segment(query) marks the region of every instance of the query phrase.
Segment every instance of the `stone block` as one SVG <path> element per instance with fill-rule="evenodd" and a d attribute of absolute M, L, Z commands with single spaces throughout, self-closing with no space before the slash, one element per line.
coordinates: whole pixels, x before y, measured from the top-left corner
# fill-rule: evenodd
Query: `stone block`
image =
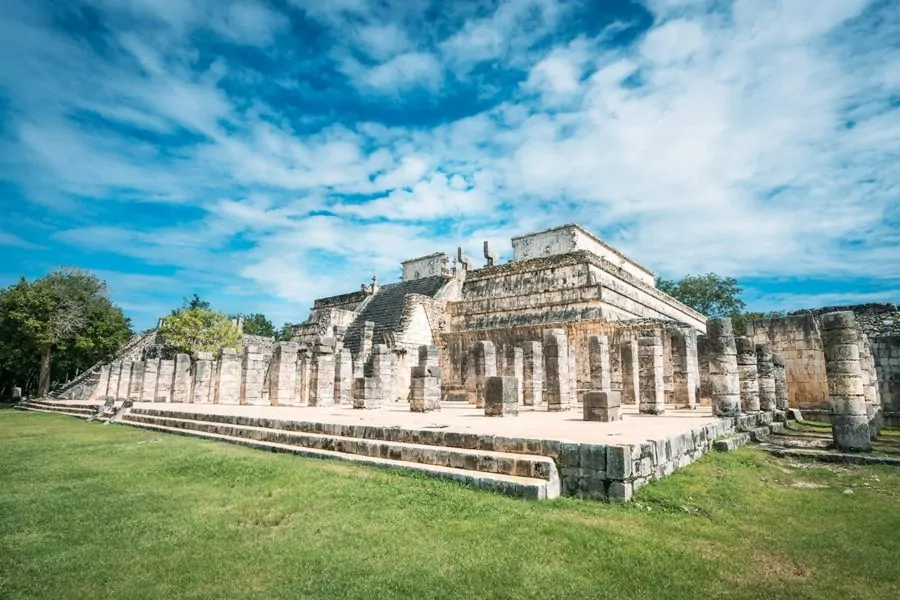
<path fill-rule="evenodd" d="M 491 417 L 514 416 L 518 416 L 518 405 L 519 387 L 518 380 L 514 377 L 503 376 L 497 377 L 487 377 L 485 384 L 485 394 L 484 409 L 485 415 Z"/>
<path fill-rule="evenodd" d="M 382 393 L 379 380 L 373 377 L 354 378 L 353 385 L 353 409 L 377 409 L 381 407 Z"/>
<path fill-rule="evenodd" d="M 439 411 L 441 398 L 440 381 L 439 377 L 426 376 L 421 377 L 413 377 L 411 381 L 410 400 L 410 410 L 413 412 L 424 412 Z"/>
<path fill-rule="evenodd" d="M 606 447 L 607 451 L 606 460 L 606 469 L 607 475 L 610 479 L 623 480 L 627 480 L 631 478 L 632 474 L 632 467 L 631 446 L 615 446 L 611 445 Z"/>
<path fill-rule="evenodd" d="M 583 411 L 583 419 L 586 421 L 595 421 L 608 422 L 621 420 L 621 392 L 615 391 L 603 391 L 595 390 L 586 392 L 584 396 Z"/>

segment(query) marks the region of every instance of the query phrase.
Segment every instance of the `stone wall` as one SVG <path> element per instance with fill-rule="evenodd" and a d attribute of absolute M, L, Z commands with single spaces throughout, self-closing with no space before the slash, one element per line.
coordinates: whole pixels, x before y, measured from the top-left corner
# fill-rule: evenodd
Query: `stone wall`
<path fill-rule="evenodd" d="M 402 263 L 402 280 L 407 281 L 426 277 L 446 275 L 449 271 L 449 258 L 445 253 L 440 252 L 429 255 L 408 260 Z"/>

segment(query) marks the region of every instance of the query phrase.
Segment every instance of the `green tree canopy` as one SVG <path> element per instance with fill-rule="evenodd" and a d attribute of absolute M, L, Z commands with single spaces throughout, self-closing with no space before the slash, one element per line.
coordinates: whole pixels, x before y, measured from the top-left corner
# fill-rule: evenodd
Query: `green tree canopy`
<path fill-rule="evenodd" d="M 277 341 L 282 341 L 287 342 L 292 340 L 293 334 L 293 326 L 290 322 L 285 322 L 281 327 L 276 337 Z"/>
<path fill-rule="evenodd" d="M 109 300 L 105 283 L 90 273 L 76 269 L 61 269 L 33 282 L 24 279 L 0 292 L 0 377 L 4 386 L 20 385 L 29 388 L 37 372 L 37 395 L 44 395 L 49 391 L 52 371 L 60 376 L 87 368 L 98 361 L 111 356 L 131 335 L 130 323 L 121 310 Z"/>
<path fill-rule="evenodd" d="M 253 314 L 243 315 L 243 333 L 249 335 L 253 335 L 269 337 L 276 337 L 276 332 L 274 324 L 262 313 L 255 313 Z"/>
<path fill-rule="evenodd" d="M 198 352 L 214 352 L 222 348 L 239 347 L 241 334 L 229 318 L 223 313 L 197 307 L 191 308 L 186 306 L 176 310 L 163 320 L 160 333 L 167 354 L 185 353 L 194 355 Z"/>
<path fill-rule="evenodd" d="M 731 316 L 735 335 L 743 336 L 747 334 L 747 326 L 750 321 L 760 319 L 784 317 L 786 313 L 783 311 L 760 312 L 752 311 L 736 313 Z"/>
<path fill-rule="evenodd" d="M 703 275 L 688 275 L 677 281 L 668 280 L 661 278 L 657 278 L 657 288 L 704 315 L 713 318 L 723 317 L 738 313 L 745 307 L 745 303 L 740 299 L 741 289 L 738 285 L 737 280 L 731 277 L 722 277 L 714 273 L 710 273 Z"/>

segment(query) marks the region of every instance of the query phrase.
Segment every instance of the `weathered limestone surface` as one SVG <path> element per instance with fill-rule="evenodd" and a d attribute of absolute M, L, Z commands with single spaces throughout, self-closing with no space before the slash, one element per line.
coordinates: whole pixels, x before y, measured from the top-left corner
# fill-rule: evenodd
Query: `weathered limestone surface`
<path fill-rule="evenodd" d="M 779 354 L 773 354 L 773 365 L 775 385 L 776 407 L 778 410 L 785 411 L 789 409 L 787 383 L 785 371 L 785 359 Z"/>
<path fill-rule="evenodd" d="M 608 422 L 621 420 L 621 393 L 617 391 L 597 390 L 586 391 L 584 396 L 583 413 L 583 417 L 585 421 L 595 421 Z"/>
<path fill-rule="evenodd" d="M 251 405 L 264 405 L 269 403 L 263 400 L 263 390 L 265 374 L 265 368 L 264 357 L 257 346 L 249 346 L 244 348 L 242 362 L 242 371 L 240 391 L 240 403 Z"/>
<path fill-rule="evenodd" d="M 106 364 L 101 366 L 99 373 L 98 383 L 89 399 L 94 400 L 105 400 L 107 389 L 109 384 L 110 372 L 110 365 Z"/>
<path fill-rule="evenodd" d="M 301 345 L 298 356 L 296 380 L 296 390 L 292 405 L 301 406 L 308 406 L 310 403 L 311 391 L 311 371 L 312 359 L 310 350 L 305 345 Z"/>
<path fill-rule="evenodd" d="M 564 330 L 560 329 L 549 329 L 544 331 L 543 342 L 544 376 L 544 386 L 543 397 L 549 411 L 554 412 L 569 410 L 573 402 L 569 364 L 568 340 Z"/>
<path fill-rule="evenodd" d="M 382 393 L 380 387 L 378 378 L 374 377 L 364 377 L 354 379 L 353 386 L 353 409 L 377 409 L 381 407 L 381 401 Z"/>
<path fill-rule="evenodd" d="M 341 406 L 352 406 L 353 400 L 353 363 L 351 351 L 347 348 L 342 348 L 335 354 L 335 380 L 334 403 Z"/>
<path fill-rule="evenodd" d="M 625 404 L 636 404 L 638 399 L 640 386 L 638 356 L 638 345 L 637 340 L 628 340 L 621 345 L 622 392 L 622 402 Z"/>
<path fill-rule="evenodd" d="M 763 411 L 774 411 L 777 407 L 777 398 L 776 391 L 775 370 L 771 348 L 766 344 L 755 344 L 756 351 L 760 408 Z"/>
<path fill-rule="evenodd" d="M 755 345 L 752 340 L 744 336 L 740 336 L 735 338 L 740 386 L 741 406 L 742 412 L 758 412 L 760 408 L 760 396 L 756 350 Z"/>
<path fill-rule="evenodd" d="M 156 402 L 156 390 L 159 367 L 159 359 L 149 359 L 145 361 L 144 373 L 141 392 L 139 400 L 143 402 Z"/>
<path fill-rule="evenodd" d="M 863 389 L 865 399 L 871 439 L 875 440 L 880 433 L 883 421 L 880 397 L 878 392 L 876 368 L 872 353 L 872 347 L 867 336 L 860 330 L 858 341 Z"/>
<path fill-rule="evenodd" d="M 699 372 L 697 334 L 693 328 L 682 328 L 684 329 L 669 332 L 669 337 L 672 369 L 673 403 L 676 408 L 694 409 L 698 402 Z"/>
<path fill-rule="evenodd" d="M 291 405 L 296 389 L 296 385 L 298 350 L 298 344 L 291 342 L 280 342 L 275 346 L 270 369 L 271 376 L 269 382 L 269 401 L 271 405 Z"/>
<path fill-rule="evenodd" d="M 194 367 L 194 375 L 192 399 L 193 403 L 210 403 L 214 401 L 213 393 L 215 370 L 213 358 L 213 354 L 209 352 L 198 352 Z"/>
<path fill-rule="evenodd" d="M 129 400 L 136 401 L 140 400 L 145 369 L 145 361 L 136 361 L 132 363 L 130 383 L 129 391 L 127 396 Z"/>
<path fill-rule="evenodd" d="M 155 402 L 171 402 L 175 368 L 175 364 L 174 360 L 161 359 L 159 363 L 155 396 Z"/>
<path fill-rule="evenodd" d="M 439 370 L 437 348 L 433 345 L 422 345 L 418 351 L 419 364 L 411 369 L 410 408 L 411 412 L 427 412 L 440 410 L 441 391 L 440 368 Z"/>
<path fill-rule="evenodd" d="M 733 327 L 730 318 L 710 319 L 707 323 L 707 343 L 709 354 L 710 393 L 714 414 L 723 417 L 731 417 L 740 415 L 741 409 L 741 386 L 738 371 L 736 342 L 733 333 Z"/>
<path fill-rule="evenodd" d="M 524 406 L 530 406 L 539 407 L 543 405 L 543 348 L 541 342 L 534 341 L 531 341 L 520 344 L 523 351 L 523 376 L 522 380 L 523 402 Z"/>
<path fill-rule="evenodd" d="M 230 404 L 235 405 L 240 404 L 242 382 L 242 359 L 237 354 L 235 350 L 230 348 L 223 348 L 220 352 L 218 364 L 218 375 L 216 385 L 216 399 L 218 404 Z"/>
<path fill-rule="evenodd" d="M 485 398 L 484 409 L 485 415 L 491 417 L 514 416 L 518 416 L 518 382 L 515 377 L 501 376 L 494 376 L 486 378 L 485 387 Z"/>
<path fill-rule="evenodd" d="M 521 383 L 524 379 L 524 353 L 522 348 L 514 346 L 507 346 L 504 353 L 505 357 L 505 361 L 504 368 L 502 373 L 504 376 L 515 377 L 519 383 L 518 389 L 519 395 L 519 405 L 524 405 L 524 387 Z"/>
<path fill-rule="evenodd" d="M 608 335 L 599 335 L 597 336 L 590 336 L 588 343 L 589 347 L 589 356 L 590 386 L 591 390 L 611 390 L 611 381 L 609 343 Z"/>
<path fill-rule="evenodd" d="M 836 447 L 841 450 L 850 451 L 862 451 L 871 449 L 871 439 L 860 365 L 859 340 L 859 331 L 853 313 L 848 311 L 839 311 L 822 315 L 821 320 L 826 368 L 832 413 L 832 431 Z"/>
<path fill-rule="evenodd" d="M 657 336 L 638 338 L 639 386 L 639 413 L 660 415 L 665 413 L 665 403 L 663 369 L 663 349 L 661 339 Z"/>
<path fill-rule="evenodd" d="M 478 341 L 474 347 L 474 372 L 475 401 L 476 407 L 484 407 L 485 387 L 487 378 L 496 376 L 496 367 L 497 363 L 495 345 L 489 341 Z"/>
<path fill-rule="evenodd" d="M 191 401 L 190 395 L 192 383 L 191 370 L 191 357 L 187 354 L 177 354 L 174 361 L 173 385 L 172 390 L 171 402 L 176 403 L 185 403 Z"/>
<path fill-rule="evenodd" d="M 379 404 L 391 401 L 391 391 L 393 388 L 393 379 L 394 359 L 393 354 L 388 346 L 384 344 L 374 344 L 372 351 L 372 373 L 377 382 L 377 390 L 379 394 Z"/>
<path fill-rule="evenodd" d="M 133 362 L 131 361 L 124 361 L 121 363 L 119 377 L 116 390 L 114 397 L 118 400 L 124 400 L 128 398 L 130 388 L 131 370 Z"/>

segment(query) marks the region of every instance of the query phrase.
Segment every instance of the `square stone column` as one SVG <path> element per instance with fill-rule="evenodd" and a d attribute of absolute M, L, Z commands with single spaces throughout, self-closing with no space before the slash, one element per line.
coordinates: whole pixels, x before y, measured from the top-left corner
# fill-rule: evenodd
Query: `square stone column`
<path fill-rule="evenodd" d="M 475 399 L 476 407 L 480 408 L 484 407 L 486 378 L 497 376 L 496 369 L 497 362 L 496 357 L 496 351 L 493 342 L 487 341 L 480 341 L 475 343 L 474 350 L 475 376 Z"/>
<path fill-rule="evenodd" d="M 296 389 L 296 383 L 298 352 L 298 344 L 291 342 L 280 342 L 275 346 L 270 367 L 269 396 L 269 403 L 275 406 L 279 405 L 292 406 Z"/>
<path fill-rule="evenodd" d="M 218 364 L 218 369 L 216 391 L 216 400 L 218 404 L 235 405 L 240 404 L 241 394 L 242 364 L 242 358 L 238 356 L 236 350 L 231 348 L 221 348 Z"/>
<path fill-rule="evenodd" d="M 296 379 L 296 391 L 294 399 L 295 406 L 310 406 L 311 386 L 312 375 L 311 370 L 312 360 L 311 353 L 307 346 L 301 345 L 299 349 Z"/>
<path fill-rule="evenodd" d="M 741 399 L 741 406 L 742 412 L 751 413 L 760 411 L 760 398 L 757 361 L 755 344 L 748 337 L 738 336 L 735 340 L 737 355 L 737 362 L 740 381 Z"/>
<path fill-rule="evenodd" d="M 505 346 L 505 357 L 503 375 L 516 378 L 519 383 L 518 387 L 519 399 L 519 406 L 524 405 L 524 386 L 520 384 L 524 379 L 524 353 L 521 347 L 511 346 Z"/>
<path fill-rule="evenodd" d="M 521 344 L 523 352 L 523 377 L 521 381 L 521 385 L 523 393 L 523 405 L 528 406 L 540 407 L 543 403 L 543 348 L 541 342 L 533 341 L 529 341 Z"/>
<path fill-rule="evenodd" d="M 123 361 L 121 364 L 119 378 L 115 398 L 117 400 L 124 400 L 128 398 L 130 387 L 132 361 Z"/>
<path fill-rule="evenodd" d="M 491 417 L 514 416 L 518 416 L 518 399 L 519 395 L 518 386 L 518 382 L 515 377 L 501 376 L 495 376 L 486 378 L 485 387 L 485 396 L 484 409 L 485 415 Z"/>
<path fill-rule="evenodd" d="M 159 359 L 150 359 L 145 361 L 144 373 L 141 392 L 139 400 L 142 402 L 156 402 L 156 390 L 159 367 Z"/>
<path fill-rule="evenodd" d="M 419 365 L 411 368 L 410 401 L 410 411 L 415 412 L 427 412 L 440 410 L 441 389 L 440 368 L 438 362 L 438 354 L 437 347 L 433 345 L 421 345 L 418 350 Z"/>
<path fill-rule="evenodd" d="M 569 378 L 569 387 L 571 395 L 571 405 L 582 399 L 581 391 L 579 389 L 577 362 L 575 345 L 572 339 L 567 336 L 568 342 L 566 346 L 567 354 L 567 359 Z"/>
<path fill-rule="evenodd" d="M 714 414 L 721 417 L 732 417 L 739 416 L 741 412 L 741 386 L 738 371 L 736 342 L 733 333 L 733 326 L 730 318 L 711 319 L 707 320 L 707 335 L 706 344 L 708 349 L 710 386 L 711 401 Z"/>
<path fill-rule="evenodd" d="M 176 403 L 187 403 L 191 401 L 190 397 L 192 384 L 191 365 L 191 357 L 186 354 L 177 354 L 175 358 L 174 364 L 173 385 L 171 402 Z"/>
<path fill-rule="evenodd" d="M 788 391 L 785 371 L 786 367 L 784 357 L 779 354 L 773 354 L 773 367 L 775 384 L 776 406 L 777 410 L 785 411 L 789 409 L 788 396 Z"/>
<path fill-rule="evenodd" d="M 215 372 L 214 367 L 213 356 L 211 352 L 198 352 L 193 375 L 193 387 L 192 402 L 206 404 L 213 402 L 213 381 Z"/>
<path fill-rule="evenodd" d="M 333 348 L 334 344 L 322 339 L 314 348 L 312 357 L 311 380 L 311 393 L 310 406 L 333 406 L 335 390 L 335 368 Z"/>
<path fill-rule="evenodd" d="M 583 419 L 586 421 L 592 421 L 609 422 L 621 420 L 621 393 L 617 391 L 595 390 L 585 392 L 583 410 Z"/>
<path fill-rule="evenodd" d="M 136 361 L 132 363 L 130 383 L 128 399 L 134 401 L 139 401 L 141 395 L 145 368 L 145 361 Z"/>
<path fill-rule="evenodd" d="M 334 404 L 341 406 L 352 406 L 353 400 L 353 394 L 352 389 L 354 376 L 353 375 L 353 368 L 352 354 L 348 348 L 342 348 L 335 355 L 335 381 Z"/>
<path fill-rule="evenodd" d="M 622 403 L 632 405 L 636 404 L 639 396 L 640 380 L 639 376 L 638 351 L 638 345 L 637 340 L 630 340 L 622 343 L 621 347 L 622 381 Z"/>
<path fill-rule="evenodd" d="M 543 332 L 544 386 L 543 396 L 549 411 L 556 412 L 569 410 L 573 402 L 573 394 L 569 369 L 569 347 L 565 329 L 550 329 Z"/>
<path fill-rule="evenodd" d="M 591 390 L 611 390 L 611 375 L 608 336 L 604 335 L 589 336 L 588 343 L 589 369 L 590 371 L 590 386 Z"/>
<path fill-rule="evenodd" d="M 695 408 L 698 403 L 699 374 L 697 333 L 692 327 L 670 331 L 669 337 L 672 359 L 673 402 L 676 408 L 691 409 Z"/>
<path fill-rule="evenodd" d="M 155 402 L 172 402 L 172 395 L 175 366 L 174 360 L 161 359 L 159 365 L 156 389 Z"/>
<path fill-rule="evenodd" d="M 244 348 L 242 360 L 242 370 L 240 392 L 240 403 L 250 405 L 268 405 L 270 402 L 263 400 L 263 392 L 265 373 L 265 366 L 264 357 L 257 346 L 248 346 Z"/>
<path fill-rule="evenodd" d="M 765 344 L 755 344 L 756 353 L 760 406 L 761 411 L 775 411 L 777 406 L 774 366 L 771 349 L 769 345 Z"/>
<path fill-rule="evenodd" d="M 378 378 L 374 377 L 362 377 L 353 380 L 353 409 L 379 409 L 381 405 L 382 392 L 381 392 Z"/>
<path fill-rule="evenodd" d="M 871 344 L 867 335 L 858 328 L 858 344 L 860 356 L 860 363 L 863 388 L 869 422 L 871 440 L 876 440 L 883 426 L 883 409 L 877 383 L 877 373 Z"/>
<path fill-rule="evenodd" d="M 661 415 L 665 413 L 665 404 L 663 350 L 662 339 L 657 336 L 647 336 L 638 338 L 639 385 L 639 413 Z"/>

